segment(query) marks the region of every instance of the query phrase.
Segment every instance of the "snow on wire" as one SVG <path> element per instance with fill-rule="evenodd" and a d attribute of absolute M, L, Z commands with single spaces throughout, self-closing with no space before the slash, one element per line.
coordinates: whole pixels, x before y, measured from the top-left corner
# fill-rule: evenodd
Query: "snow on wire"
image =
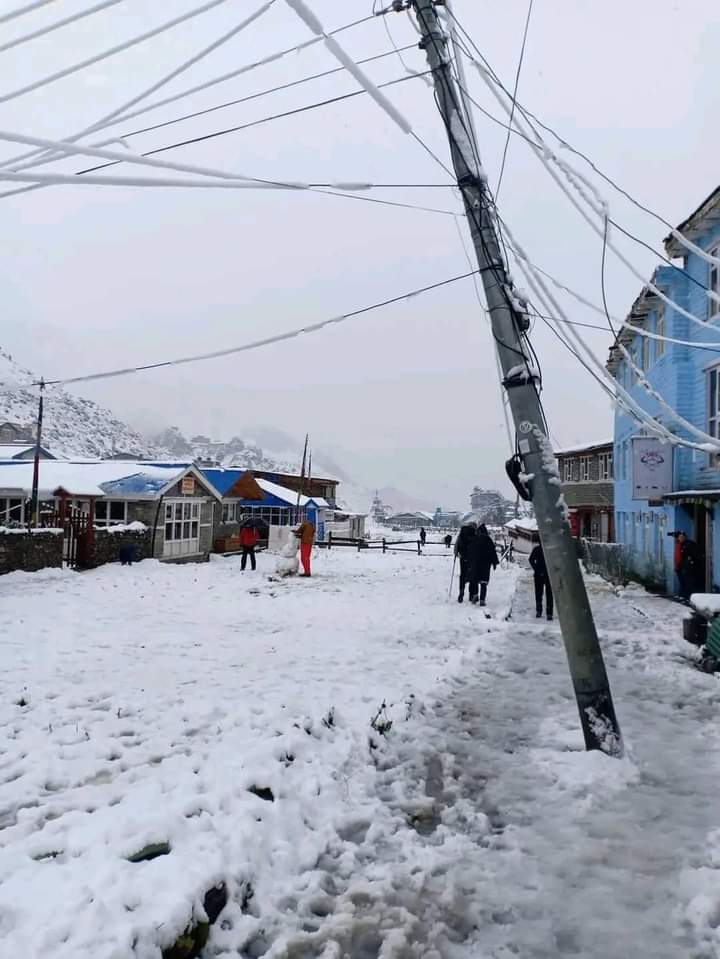
<path fill-rule="evenodd" d="M 35 381 L 27 386 L 41 386 L 46 387 L 79 383 L 123 376 L 156 369 L 190 364 L 250 351 L 295 338 L 304 334 L 313 333 L 332 325 L 341 323 L 383 307 L 408 300 L 412 297 L 476 275 L 479 270 L 473 270 L 356 310 L 295 329 L 240 345 L 200 354 L 147 364 L 79 376 Z"/>

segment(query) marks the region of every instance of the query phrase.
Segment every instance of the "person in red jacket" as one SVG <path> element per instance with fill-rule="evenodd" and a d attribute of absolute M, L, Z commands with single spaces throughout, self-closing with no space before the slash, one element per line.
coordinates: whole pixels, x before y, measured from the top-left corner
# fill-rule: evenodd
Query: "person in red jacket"
<path fill-rule="evenodd" d="M 241 571 L 245 571 L 248 557 L 250 557 L 252 571 L 256 571 L 256 563 L 255 548 L 259 541 L 259 533 L 257 529 L 249 524 L 241 528 L 239 538 L 240 544 L 242 548 Z"/>

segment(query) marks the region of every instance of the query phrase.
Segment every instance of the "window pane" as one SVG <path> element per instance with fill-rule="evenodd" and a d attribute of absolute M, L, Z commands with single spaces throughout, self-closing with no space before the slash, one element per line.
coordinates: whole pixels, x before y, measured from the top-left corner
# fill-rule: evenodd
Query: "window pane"
<path fill-rule="evenodd" d="M 200 504 L 198 503 L 193 503 L 192 506 L 192 518 L 199 518 L 200 510 Z"/>
<path fill-rule="evenodd" d="M 224 523 L 228 522 L 229 516 L 229 509 L 228 504 L 223 504 L 222 509 L 222 520 Z"/>
<path fill-rule="evenodd" d="M 182 523 L 183 527 L 183 534 L 182 538 L 187 540 L 191 538 L 191 531 L 190 533 L 191 524 L 188 520 Z"/>
<path fill-rule="evenodd" d="M 109 516 L 112 521 L 124 522 L 125 518 L 125 502 L 112 502 L 109 504 Z"/>
<path fill-rule="evenodd" d="M 172 504 L 166 504 L 165 511 L 165 515 L 166 521 L 173 519 L 173 508 Z"/>
<path fill-rule="evenodd" d="M 174 522 L 174 539 L 178 540 L 182 538 L 182 522 Z"/>
<path fill-rule="evenodd" d="M 98 501 L 95 505 L 95 514 L 97 520 L 105 520 L 107 516 L 107 511 L 108 503 L 104 501 Z"/>
<path fill-rule="evenodd" d="M 173 540 L 173 523 L 166 523 L 165 528 L 165 539 L 169 541 Z"/>
<path fill-rule="evenodd" d="M 193 521 L 191 525 L 192 527 L 191 538 L 194 539 L 198 538 L 199 530 L 199 525 L 197 521 Z"/>
<path fill-rule="evenodd" d="M 714 416 L 717 411 L 717 370 L 711 370 L 709 373 L 709 416 Z"/>
<path fill-rule="evenodd" d="M 183 504 L 183 519 L 190 519 L 191 515 L 191 503 L 187 502 Z"/>

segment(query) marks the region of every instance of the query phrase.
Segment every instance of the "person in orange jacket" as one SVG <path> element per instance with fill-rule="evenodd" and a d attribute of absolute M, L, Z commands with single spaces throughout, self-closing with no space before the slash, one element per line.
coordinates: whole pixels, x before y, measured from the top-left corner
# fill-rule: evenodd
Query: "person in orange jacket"
<path fill-rule="evenodd" d="M 300 548 L 301 560 L 304 572 L 300 575 L 307 577 L 311 577 L 311 555 L 315 537 L 315 527 L 313 523 L 306 518 L 293 534 L 300 540 Z"/>
<path fill-rule="evenodd" d="M 239 536 L 239 542 L 242 549 L 241 571 L 245 571 L 248 557 L 250 558 L 252 571 L 256 571 L 256 562 L 255 549 L 259 541 L 259 533 L 257 529 L 250 524 L 241 528 Z"/>

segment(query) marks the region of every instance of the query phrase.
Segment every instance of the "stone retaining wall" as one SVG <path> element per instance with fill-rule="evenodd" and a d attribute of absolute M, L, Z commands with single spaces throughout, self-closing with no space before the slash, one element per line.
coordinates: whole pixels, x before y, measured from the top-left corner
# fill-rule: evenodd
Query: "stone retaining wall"
<path fill-rule="evenodd" d="M 35 571 L 49 567 L 62 567 L 63 557 L 63 537 L 61 530 L 41 530 L 29 532 L 18 530 L 6 530 L 0 527 L 0 575 L 18 570 Z"/>

